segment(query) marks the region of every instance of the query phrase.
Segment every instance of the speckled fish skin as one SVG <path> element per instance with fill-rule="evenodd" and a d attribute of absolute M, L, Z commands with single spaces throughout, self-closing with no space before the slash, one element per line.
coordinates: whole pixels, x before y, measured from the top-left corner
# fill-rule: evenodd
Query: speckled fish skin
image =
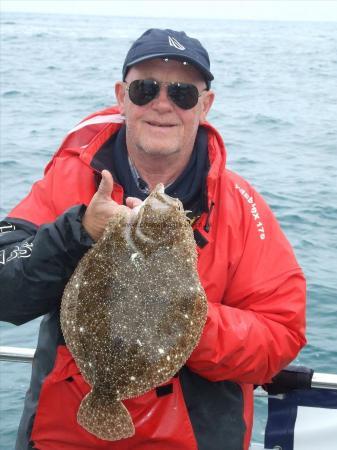
<path fill-rule="evenodd" d="M 197 252 L 192 230 L 180 201 L 164 194 L 163 185 L 158 185 L 142 205 L 138 212 L 131 215 L 116 214 L 109 223 L 102 237 L 81 260 L 65 289 L 61 309 L 61 325 L 66 343 L 84 378 L 92 389 L 82 402 L 77 415 L 78 423 L 91 433 L 102 439 L 114 441 L 132 436 L 135 431 L 130 415 L 121 400 L 138 396 L 167 381 L 182 367 L 199 341 L 205 323 L 207 311 L 207 301 L 197 273 Z"/>

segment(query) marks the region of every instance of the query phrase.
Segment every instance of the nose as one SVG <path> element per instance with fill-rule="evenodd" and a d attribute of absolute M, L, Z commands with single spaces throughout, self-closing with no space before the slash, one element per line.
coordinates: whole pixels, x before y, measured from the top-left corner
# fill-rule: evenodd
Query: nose
<path fill-rule="evenodd" d="M 160 86 L 160 90 L 158 94 L 152 102 L 152 106 L 154 109 L 162 112 L 167 111 L 171 111 L 173 108 L 172 100 L 169 97 L 167 91 L 167 86 L 164 84 Z"/>

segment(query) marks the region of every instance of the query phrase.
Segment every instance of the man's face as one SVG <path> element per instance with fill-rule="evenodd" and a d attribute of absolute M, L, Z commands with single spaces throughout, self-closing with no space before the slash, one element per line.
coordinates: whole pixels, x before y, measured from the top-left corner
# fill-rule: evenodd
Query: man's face
<path fill-rule="evenodd" d="M 160 58 L 140 63 L 130 69 L 126 78 L 127 85 L 134 80 L 145 79 L 151 79 L 161 82 L 182 82 L 194 84 L 201 95 L 196 106 L 188 110 L 181 109 L 168 97 L 166 85 L 161 86 L 159 95 L 147 104 L 143 106 L 138 106 L 132 103 L 126 89 L 126 84 L 120 82 L 116 84 L 116 95 L 122 114 L 126 117 L 127 137 L 127 147 L 131 156 L 137 152 L 138 157 L 141 153 L 158 157 L 173 155 L 188 160 L 193 148 L 195 139 L 199 124 L 204 121 L 213 101 L 214 93 L 207 91 L 202 92 L 207 86 L 198 71 L 192 65 L 184 65 L 180 62 L 173 60 L 165 61 Z"/>

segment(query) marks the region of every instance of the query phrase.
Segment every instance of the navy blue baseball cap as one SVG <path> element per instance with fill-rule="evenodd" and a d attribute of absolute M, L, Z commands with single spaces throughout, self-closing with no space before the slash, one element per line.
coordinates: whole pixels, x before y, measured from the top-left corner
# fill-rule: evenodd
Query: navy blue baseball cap
<path fill-rule="evenodd" d="M 208 52 L 197 39 L 189 37 L 185 32 L 181 32 L 168 29 L 160 29 L 152 28 L 143 33 L 132 45 L 127 54 L 125 60 L 123 67 L 123 80 L 125 80 L 126 75 L 130 67 L 138 63 L 155 58 L 167 58 L 189 63 L 195 67 L 203 76 L 206 82 L 208 90 L 210 87 L 210 82 L 215 78 L 210 71 L 210 62 Z"/>

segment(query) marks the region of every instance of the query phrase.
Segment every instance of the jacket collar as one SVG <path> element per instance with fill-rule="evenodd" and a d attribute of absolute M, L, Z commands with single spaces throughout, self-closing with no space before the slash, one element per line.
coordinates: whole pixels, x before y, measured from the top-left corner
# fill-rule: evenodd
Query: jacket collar
<path fill-rule="evenodd" d="M 78 154 L 79 158 L 87 165 L 91 166 L 93 158 L 98 151 L 111 136 L 117 132 L 124 122 L 124 118 L 120 113 L 119 108 L 115 106 L 90 115 L 69 132 L 55 156 L 62 152 Z M 214 205 L 219 176 L 225 169 L 226 159 L 226 150 L 224 144 L 220 135 L 210 123 L 206 122 L 201 125 L 207 130 L 208 138 L 208 146 L 210 167 L 207 178 L 208 208 L 212 210 L 212 204 Z M 94 168 L 97 173 L 101 171 Z"/>

